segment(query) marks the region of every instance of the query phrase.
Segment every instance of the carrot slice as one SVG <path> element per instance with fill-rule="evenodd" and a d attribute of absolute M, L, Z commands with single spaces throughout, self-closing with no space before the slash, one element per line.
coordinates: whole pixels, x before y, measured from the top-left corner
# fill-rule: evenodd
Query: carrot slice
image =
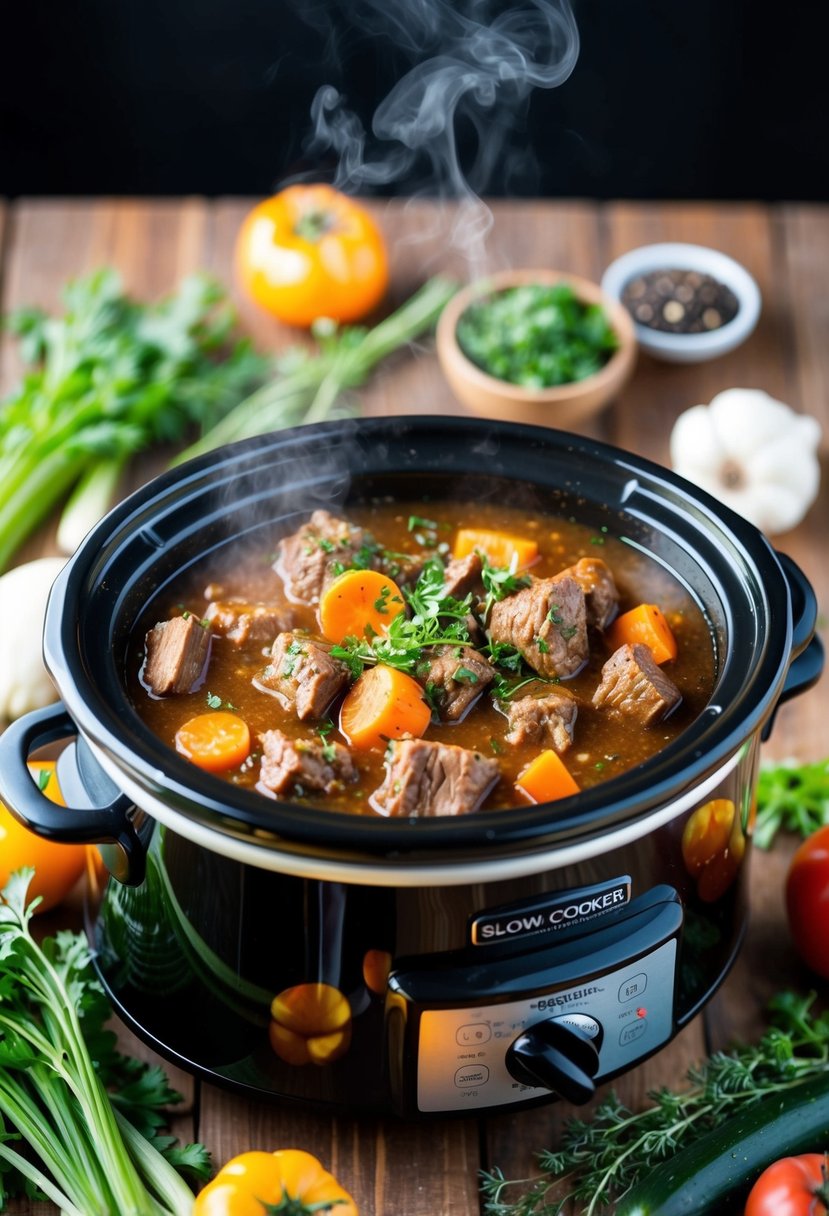
<path fill-rule="evenodd" d="M 641 604 L 617 618 L 607 631 L 607 639 L 614 650 L 625 644 L 645 644 L 651 649 L 655 662 L 659 664 L 676 659 L 678 651 L 676 640 L 661 610 L 654 604 Z"/>
<path fill-rule="evenodd" d="M 356 569 L 347 571 L 331 582 L 320 597 L 319 614 L 322 633 L 329 641 L 340 643 L 347 637 L 368 638 L 386 632 L 392 620 L 404 610 L 404 600 L 400 589 L 394 581 L 380 572 Z"/>
<path fill-rule="evenodd" d="M 385 665 L 378 665 L 365 671 L 354 684 L 344 699 L 340 713 L 340 729 L 352 746 L 361 750 L 385 746 L 388 741 L 407 735 L 418 737 L 424 733 L 430 721 L 431 711 L 424 699 L 422 687 L 406 673 Z"/>
<path fill-rule="evenodd" d="M 550 748 L 539 754 L 519 776 L 515 785 L 534 802 L 541 803 L 553 801 L 580 792 L 580 788 L 556 752 Z"/>
<path fill-rule="evenodd" d="M 538 557 L 538 546 L 534 540 L 507 533 L 483 529 L 466 528 L 458 530 L 453 547 L 453 556 L 458 559 L 476 551 L 483 553 L 493 566 L 511 568 L 514 559 L 516 563 L 516 569 L 524 569 L 531 565 Z"/>
<path fill-rule="evenodd" d="M 221 711 L 197 715 L 183 724 L 176 733 L 175 744 L 178 751 L 196 765 L 210 772 L 221 772 L 240 765 L 249 755 L 251 743 L 250 732 L 245 720 L 232 713 Z"/>

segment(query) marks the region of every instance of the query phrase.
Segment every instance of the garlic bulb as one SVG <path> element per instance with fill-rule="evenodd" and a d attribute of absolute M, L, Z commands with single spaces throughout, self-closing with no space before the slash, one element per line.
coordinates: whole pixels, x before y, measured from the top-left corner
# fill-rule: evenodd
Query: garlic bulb
<path fill-rule="evenodd" d="M 42 657 L 42 637 L 47 599 L 52 584 L 65 563 L 65 558 L 44 557 L 13 568 L 0 577 L 0 720 L 13 719 L 57 700 L 57 694 L 44 665 Z"/>
<path fill-rule="evenodd" d="M 814 417 L 799 414 L 761 390 L 732 388 L 716 395 L 708 406 L 697 405 L 684 412 L 677 420 L 670 438 L 670 458 L 675 471 L 705 490 L 770 535 L 786 531 L 799 523 L 818 494 L 820 475 L 818 448 L 822 432 Z"/>

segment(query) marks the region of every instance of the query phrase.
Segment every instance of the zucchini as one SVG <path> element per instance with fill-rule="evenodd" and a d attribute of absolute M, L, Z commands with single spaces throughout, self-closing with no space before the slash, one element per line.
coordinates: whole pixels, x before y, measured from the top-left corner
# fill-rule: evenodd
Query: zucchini
<path fill-rule="evenodd" d="M 821 1152 L 829 1148 L 829 1073 L 824 1074 L 779 1093 L 759 1098 L 757 1102 L 648 1172 L 647 1176 L 624 1195 L 616 1207 L 614 1216 L 721 1216 L 728 1208 L 729 1199 L 736 1204 L 744 1200 L 748 1190 L 764 1168 L 780 1158 L 810 1151 Z"/>

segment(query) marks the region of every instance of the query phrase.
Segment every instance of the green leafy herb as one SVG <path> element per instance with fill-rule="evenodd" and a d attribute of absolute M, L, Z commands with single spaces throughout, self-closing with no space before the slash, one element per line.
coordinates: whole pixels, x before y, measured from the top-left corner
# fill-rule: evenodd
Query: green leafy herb
<path fill-rule="evenodd" d="M 600 305 L 583 303 L 566 283 L 553 285 L 530 284 L 498 291 L 481 297 L 466 309 L 457 323 L 457 339 L 466 356 L 487 373 L 500 379 L 529 388 L 545 388 L 581 380 L 602 369 L 618 346 L 618 338 Z"/>
<path fill-rule="evenodd" d="M 209 1159 L 201 1145 L 178 1149 L 172 1139 L 159 1133 L 165 1121 L 158 1108 L 180 1098 L 169 1088 L 161 1070 L 126 1058 L 115 1051 L 113 1034 L 104 1027 L 112 1011 L 92 971 L 89 948 L 84 936 L 65 931 L 37 945 L 28 926 L 37 900 L 25 905 L 32 869 L 13 874 L 0 898 L 0 1208 L 6 1195 L 24 1189 L 28 1194 L 42 1193 L 67 1216 L 121 1216 L 129 1212 L 160 1216 L 191 1216 L 194 1195 L 172 1163 L 205 1180 L 209 1173 Z"/>
<path fill-rule="evenodd" d="M 479 677 L 474 671 L 464 666 L 459 666 L 454 672 L 452 677 L 456 682 L 473 684 L 478 682 Z"/>
<path fill-rule="evenodd" d="M 206 702 L 209 708 L 213 710 L 217 710 L 221 708 L 222 704 L 222 698 L 215 694 L 208 692 L 206 698 Z"/>
<path fill-rule="evenodd" d="M 67 509 L 70 518 L 61 529 L 61 541 L 73 549 L 104 512 L 120 471 L 133 454 L 155 443 L 179 440 L 194 424 L 209 428 L 266 374 L 267 363 L 244 342 L 232 342 L 233 315 L 218 284 L 203 275 L 185 279 L 176 293 L 155 305 L 138 304 L 127 297 L 113 271 L 101 271 L 75 280 L 64 289 L 64 315 L 51 317 L 33 308 L 10 314 L 5 323 L 20 340 L 20 354 L 27 369 L 19 386 L 0 406 L 0 570 L 4 569 L 25 537 L 74 486 L 76 491 Z"/>
<path fill-rule="evenodd" d="M 497 699 L 504 701 L 511 699 L 521 689 L 531 684 L 558 683 L 557 678 L 551 680 L 542 677 L 527 665 L 521 652 L 510 644 L 498 642 L 493 640 L 484 648 L 483 652 L 495 668 L 496 674 L 491 686 Z"/>
<path fill-rule="evenodd" d="M 507 1180 L 498 1168 L 481 1176 L 485 1216 L 556 1216 L 572 1203 L 575 1216 L 588 1216 L 613 1211 L 619 1198 L 666 1158 L 677 1153 L 707 1131 L 726 1126 L 737 1113 L 824 1075 L 829 1067 L 829 1013 L 813 1014 L 814 994 L 805 998 L 786 991 L 769 1003 L 772 1023 L 757 1045 L 740 1046 L 731 1051 L 715 1053 L 687 1074 L 687 1085 L 676 1092 L 665 1087 L 649 1095 L 653 1104 L 639 1113 L 626 1108 L 613 1093 L 586 1119 L 569 1119 L 564 1127 L 559 1151 L 542 1151 L 538 1157 L 542 1178 Z"/>
<path fill-rule="evenodd" d="M 410 515 L 408 519 L 408 531 L 412 532 L 419 528 L 435 531 L 439 526 L 438 522 L 414 515 Z"/>
<path fill-rule="evenodd" d="M 44 792 L 48 786 L 51 779 L 51 771 L 48 769 L 40 769 L 37 774 L 37 781 L 38 787 L 41 792 Z"/>
<path fill-rule="evenodd" d="M 322 752 L 323 759 L 328 763 L 332 763 L 336 757 L 336 746 L 327 739 L 334 729 L 334 722 L 329 719 L 319 724 L 317 731 L 323 743 Z"/>
<path fill-rule="evenodd" d="M 752 837 L 758 846 L 765 849 L 770 847 L 778 831 L 782 829 L 800 834 L 805 838 L 820 827 L 829 824 L 829 759 L 800 765 L 794 762 L 760 767 L 757 788 L 757 814 Z"/>
<path fill-rule="evenodd" d="M 384 633 L 365 641 L 350 637 L 331 649 L 332 656 L 346 662 L 356 679 L 366 664 L 381 663 L 409 672 L 416 669 L 427 647 L 455 643 L 466 644 L 470 641 L 467 621 L 471 608 L 471 594 L 461 601 L 444 593 L 444 566 L 437 559 L 426 562 L 413 588 L 403 592 L 411 613 L 410 617 L 402 610 L 392 619 Z"/>
<path fill-rule="evenodd" d="M 478 550 L 482 565 L 482 572 L 481 576 L 486 594 L 482 615 L 484 622 L 488 621 L 490 612 L 494 603 L 503 599 L 508 595 L 530 585 L 531 580 L 529 575 L 517 575 L 517 554 L 509 567 L 498 567 L 491 564 L 484 553 Z"/>

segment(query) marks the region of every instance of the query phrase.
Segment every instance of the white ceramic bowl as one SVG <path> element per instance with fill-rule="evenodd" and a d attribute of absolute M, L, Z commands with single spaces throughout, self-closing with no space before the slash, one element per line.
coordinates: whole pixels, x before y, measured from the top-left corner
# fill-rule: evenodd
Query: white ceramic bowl
<path fill-rule="evenodd" d="M 623 290 L 630 280 L 654 271 L 671 269 L 694 270 L 710 275 L 731 290 L 738 300 L 738 311 L 731 321 L 717 329 L 702 333 L 685 334 L 659 331 L 633 320 L 639 346 L 652 356 L 669 362 L 686 363 L 699 362 L 720 356 L 740 345 L 755 328 L 761 310 L 761 296 L 756 281 L 737 261 L 716 250 L 687 243 L 665 242 L 636 248 L 616 259 L 605 272 L 600 285 L 605 294 L 621 302 Z"/>

